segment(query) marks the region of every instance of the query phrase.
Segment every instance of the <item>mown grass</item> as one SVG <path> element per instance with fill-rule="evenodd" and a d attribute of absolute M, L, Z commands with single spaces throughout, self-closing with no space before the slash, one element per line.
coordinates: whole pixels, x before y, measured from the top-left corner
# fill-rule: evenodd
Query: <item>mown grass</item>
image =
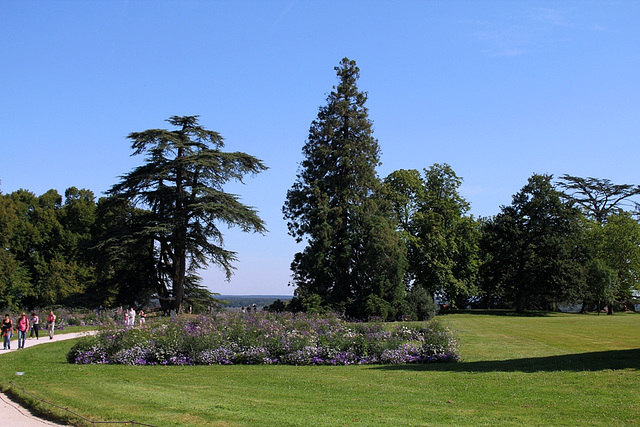
<path fill-rule="evenodd" d="M 288 366 L 284 365 L 174 366 L 69 365 L 64 358 L 73 341 L 61 341 L 0 356 L 0 383 L 4 389 L 12 381 L 39 397 L 98 420 L 129 420 L 161 426 L 351 426 L 530 425 L 614 425 L 640 423 L 640 395 L 640 314 L 618 314 L 611 316 L 564 314 L 543 314 L 523 317 L 477 312 L 449 314 L 441 317 L 460 337 L 463 362 L 455 364 L 351 366 Z"/>

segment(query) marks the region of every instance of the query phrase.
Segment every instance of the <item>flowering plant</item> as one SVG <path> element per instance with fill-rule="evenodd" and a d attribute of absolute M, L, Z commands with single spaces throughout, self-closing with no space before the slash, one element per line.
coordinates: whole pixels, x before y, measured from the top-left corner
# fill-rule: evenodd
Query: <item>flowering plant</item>
<path fill-rule="evenodd" d="M 459 360 L 458 344 L 453 334 L 435 320 L 411 328 L 408 323 L 388 324 L 379 322 L 358 323 L 348 322 L 335 315 L 317 315 L 282 313 L 245 313 L 224 312 L 206 316 L 186 316 L 168 320 L 161 319 L 139 328 L 129 328 L 113 325 L 94 336 L 81 339 L 68 353 L 67 358 L 70 363 L 114 363 L 136 365 L 162 364 L 167 365 L 218 364 L 282 364 L 305 365 L 336 365 L 386 363 L 421 363 Z"/>

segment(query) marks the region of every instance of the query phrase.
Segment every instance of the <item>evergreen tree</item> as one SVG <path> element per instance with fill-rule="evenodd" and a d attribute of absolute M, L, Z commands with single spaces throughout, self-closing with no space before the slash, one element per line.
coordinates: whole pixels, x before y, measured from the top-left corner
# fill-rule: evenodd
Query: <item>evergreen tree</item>
<path fill-rule="evenodd" d="M 356 82 L 359 77 L 359 70 L 354 61 L 344 58 L 336 69 L 339 83 L 327 97 L 327 105 L 320 108 L 316 119 L 311 123 L 308 140 L 303 148 L 304 159 L 300 166 L 296 181 L 288 192 L 283 210 L 291 234 L 299 242 L 306 241 L 307 245 L 303 251 L 296 254 L 291 265 L 296 294 L 301 300 L 318 301 L 324 306 L 345 311 L 351 315 L 362 317 L 373 315 L 389 318 L 394 317 L 405 295 L 402 281 L 405 259 L 403 249 L 390 217 L 390 209 L 381 198 L 381 183 L 376 171 L 379 164 L 380 150 L 374 135 L 366 106 L 367 94 L 358 90 Z"/>
<path fill-rule="evenodd" d="M 565 189 L 566 197 L 574 201 L 582 208 L 586 215 L 594 219 L 601 224 L 605 223 L 610 215 L 622 212 L 625 205 L 637 206 L 639 205 L 630 199 L 640 194 L 640 186 L 627 184 L 613 184 L 609 179 L 599 179 L 591 177 L 585 178 L 578 177 L 565 174 L 560 179 L 559 186 Z"/>
<path fill-rule="evenodd" d="M 158 263 L 158 253 L 153 235 L 146 231 L 152 213 L 147 210 L 136 208 L 129 201 L 114 197 L 100 199 L 97 206 L 94 230 L 95 240 L 90 252 L 95 260 L 96 272 L 96 283 L 91 292 L 95 305 L 134 307 L 147 301 L 155 294 L 167 308 L 171 299 L 165 283 L 168 279 L 162 268 L 162 263 Z"/>
<path fill-rule="evenodd" d="M 167 120 L 176 130 L 153 129 L 132 133 L 128 136 L 135 154 L 147 153 L 146 163 L 122 177 L 122 181 L 111 188 L 109 194 L 141 207 L 149 212 L 138 235 L 143 241 L 152 242 L 159 282 L 170 299 L 170 309 L 181 310 L 188 278 L 194 272 L 212 262 L 221 267 L 230 278 L 236 258 L 236 253 L 223 247 L 223 236 L 217 225 L 221 223 L 240 227 L 243 231 L 266 232 L 265 226 L 254 209 L 241 203 L 238 196 L 224 192 L 223 185 L 232 180 L 241 181 L 246 174 L 256 173 L 267 169 L 259 159 L 242 152 L 223 152 L 223 138 L 216 132 L 205 129 L 198 124 L 198 116 L 173 116 Z"/>

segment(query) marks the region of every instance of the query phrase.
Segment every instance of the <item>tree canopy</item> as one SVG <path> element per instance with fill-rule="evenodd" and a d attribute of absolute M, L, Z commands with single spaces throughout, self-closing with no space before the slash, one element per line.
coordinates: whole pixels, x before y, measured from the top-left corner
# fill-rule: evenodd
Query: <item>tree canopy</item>
<path fill-rule="evenodd" d="M 513 198 L 512 205 L 501 207 L 501 212 L 483 224 L 481 247 L 484 261 L 481 268 L 483 291 L 486 297 L 495 301 L 506 300 L 512 302 L 517 311 L 521 312 L 528 308 L 553 309 L 557 303 L 577 300 L 577 289 L 582 278 L 581 259 L 578 226 L 579 212 L 568 202 L 563 201 L 560 194 L 551 184 L 552 176 L 534 174 L 527 183 Z"/>
<path fill-rule="evenodd" d="M 168 308 L 180 311 L 189 277 L 210 263 L 220 266 L 230 278 L 237 253 L 224 248 L 223 235 L 217 225 L 239 226 L 243 231 L 265 233 L 267 228 L 255 209 L 240 202 L 239 196 L 224 192 L 223 185 L 233 180 L 242 182 L 244 175 L 258 173 L 266 169 L 262 161 L 246 153 L 220 151 L 224 146 L 223 138 L 216 132 L 204 129 L 198 122 L 198 116 L 172 116 L 167 121 L 176 128 L 172 130 L 154 129 L 132 133 L 127 137 L 132 141 L 133 155 L 146 154 L 145 163 L 122 177 L 122 181 L 111 188 L 107 194 L 117 199 L 125 200 L 148 211 L 142 216 L 138 237 L 151 245 L 156 266 L 157 284 L 161 289 L 160 296 L 166 295 Z"/>
<path fill-rule="evenodd" d="M 609 179 L 600 179 L 591 177 L 585 178 L 573 176 L 565 174 L 560 179 L 559 185 L 564 188 L 567 196 L 581 206 L 586 214 L 592 217 L 600 223 L 605 223 L 609 215 L 622 211 L 625 204 L 629 202 L 632 197 L 640 194 L 640 185 L 620 184 L 613 184 Z"/>
<path fill-rule="evenodd" d="M 396 170 L 385 179 L 386 197 L 390 200 L 396 214 L 398 228 L 407 246 L 409 266 L 404 277 L 411 289 L 415 287 L 422 288 L 431 294 L 445 299 L 454 305 L 465 306 L 466 300 L 476 293 L 475 283 L 478 265 L 478 249 L 479 227 L 476 221 L 471 217 L 466 215 L 469 209 L 469 203 L 457 192 L 462 182 L 448 164 L 435 164 L 424 170 L 424 177 L 416 170 Z"/>
<path fill-rule="evenodd" d="M 354 61 L 344 58 L 336 69 L 339 83 L 327 97 L 327 105 L 320 108 L 317 119 L 312 122 L 308 139 L 303 148 L 304 159 L 300 166 L 296 181 L 288 192 L 283 210 L 291 234 L 299 242 L 306 241 L 306 248 L 295 255 L 291 266 L 297 297 L 358 316 L 377 315 L 386 318 L 393 318 L 404 293 L 402 282 L 404 252 L 391 220 L 389 207 L 381 197 L 381 183 L 375 170 L 379 163 L 380 149 L 377 141 L 373 136 L 372 124 L 365 106 L 367 94 L 359 90 L 356 83 L 359 76 L 359 69 Z"/>

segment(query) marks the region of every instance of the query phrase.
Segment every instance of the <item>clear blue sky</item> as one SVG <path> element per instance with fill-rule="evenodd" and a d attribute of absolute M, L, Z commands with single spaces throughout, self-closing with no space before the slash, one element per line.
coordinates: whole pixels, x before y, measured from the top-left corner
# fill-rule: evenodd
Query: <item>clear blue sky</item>
<path fill-rule="evenodd" d="M 495 215 L 534 173 L 603 177 L 620 184 L 640 184 L 639 149 L 640 111 L 640 1 L 558 1 L 302 1 L 126 1 L 114 0 L 70 1 L 1 1 L 0 6 L 0 189 L 5 195 L 22 187 L 39 195 L 52 188 L 62 193 L 70 186 L 91 189 L 98 197 L 144 159 L 131 155 L 128 133 L 164 126 L 171 115 L 200 115 L 201 124 L 224 135 L 229 151 L 244 151 L 262 159 L 271 169 L 227 190 L 241 195 L 244 202 L 257 208 L 270 231 L 264 236 L 227 231 L 226 247 L 239 253 L 236 273 L 228 284 L 215 267 L 203 273 L 207 287 L 223 294 L 291 294 L 289 265 L 295 252 L 303 249 L 287 234 L 281 211 L 286 192 L 294 182 L 310 124 L 337 80 L 333 69 L 344 56 L 356 60 L 361 70 L 360 89 L 369 93 L 368 109 L 382 150 L 380 177 L 398 169 L 423 169 L 435 163 L 447 163 L 465 180 L 461 190 L 475 216 Z"/>

